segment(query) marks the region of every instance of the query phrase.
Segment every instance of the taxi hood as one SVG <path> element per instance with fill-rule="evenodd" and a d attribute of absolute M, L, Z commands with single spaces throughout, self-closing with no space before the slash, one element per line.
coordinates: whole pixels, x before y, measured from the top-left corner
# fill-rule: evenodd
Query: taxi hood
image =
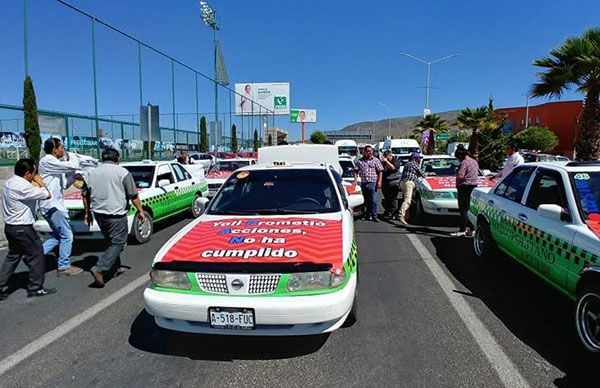
<path fill-rule="evenodd" d="M 233 174 L 233 171 L 222 171 L 216 170 L 207 173 L 206 176 L 207 179 L 226 179 Z"/>
<path fill-rule="evenodd" d="M 158 254 L 154 264 L 155 268 L 173 268 L 193 270 L 202 270 L 208 268 L 227 273 L 227 267 L 237 267 L 241 265 L 250 268 L 247 264 L 255 264 L 265 268 L 264 264 L 293 266 L 304 264 L 329 268 L 343 268 L 342 245 L 342 223 L 340 219 L 331 219 L 293 216 L 295 217 L 259 217 L 216 219 L 201 219 L 174 237 Z"/>

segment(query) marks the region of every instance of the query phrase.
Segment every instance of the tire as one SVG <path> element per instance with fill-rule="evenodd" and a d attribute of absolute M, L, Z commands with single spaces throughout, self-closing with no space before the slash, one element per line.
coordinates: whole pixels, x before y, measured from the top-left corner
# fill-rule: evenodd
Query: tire
<path fill-rule="evenodd" d="M 581 344 L 587 351 L 594 353 L 600 353 L 600 284 L 591 284 L 584 287 L 584 289 L 579 293 L 575 310 L 575 323 L 578 337 Z"/>
<path fill-rule="evenodd" d="M 489 224 L 485 221 L 482 220 L 481 222 L 478 222 L 477 227 L 475 231 L 475 235 L 473 239 L 473 248 L 475 255 L 479 258 L 488 258 L 497 257 L 498 253 L 498 248 L 496 243 L 492 236 Z"/>
<path fill-rule="evenodd" d="M 425 220 L 425 213 L 420 196 L 417 195 L 412 202 L 409 211 L 409 215 L 410 223 L 416 225 L 423 225 Z"/>
<path fill-rule="evenodd" d="M 197 218 L 202 215 L 205 211 L 205 205 L 203 201 L 201 201 L 202 196 L 198 194 L 196 194 L 190 207 L 190 211 L 191 215 L 195 218 Z"/>
<path fill-rule="evenodd" d="M 143 211 L 146 217 L 146 221 L 144 224 L 140 224 L 139 220 L 138 220 L 136 215 L 132 225 L 132 229 L 130 234 L 131 238 L 135 243 L 140 244 L 144 244 L 150 241 L 153 233 L 153 219 L 148 211 Z"/>

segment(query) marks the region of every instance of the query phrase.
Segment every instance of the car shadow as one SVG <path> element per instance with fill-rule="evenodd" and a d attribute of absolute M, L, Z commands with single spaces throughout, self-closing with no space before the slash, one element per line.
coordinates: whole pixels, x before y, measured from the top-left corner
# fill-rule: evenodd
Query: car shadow
<path fill-rule="evenodd" d="M 196 334 L 179 332 L 163 329 L 157 326 L 153 317 L 143 309 L 132 323 L 129 339 L 129 344 L 139 350 L 156 354 L 185 357 L 195 360 L 222 361 L 245 360 L 265 360 L 293 358 L 311 354 L 319 350 L 327 341 L 329 334 L 310 336 L 276 337 L 260 336 L 225 336 Z"/>
<path fill-rule="evenodd" d="M 436 249 L 436 254 L 452 274 L 469 292 L 457 291 L 466 296 L 480 299 L 507 328 L 519 339 L 533 349 L 554 366 L 565 373 L 565 377 L 555 380 L 555 384 L 560 387 L 581 386 L 589 386 L 590 373 L 598 366 L 599 358 L 583 349 L 579 344 L 576 334 L 573 319 L 573 304 L 534 274 L 509 257 L 502 255 L 496 258 L 477 259 L 472 250 L 472 239 L 432 237 L 431 240 Z"/>

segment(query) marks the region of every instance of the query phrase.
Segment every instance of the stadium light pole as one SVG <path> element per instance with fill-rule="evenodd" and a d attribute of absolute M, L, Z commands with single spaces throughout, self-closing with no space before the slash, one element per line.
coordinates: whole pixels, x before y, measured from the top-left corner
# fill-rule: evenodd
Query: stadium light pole
<path fill-rule="evenodd" d="M 427 72 L 426 95 L 426 106 L 424 112 L 424 116 L 430 114 L 430 93 L 431 65 L 454 57 L 460 56 L 462 54 L 456 53 L 431 61 L 427 61 L 407 53 L 401 52 L 400 55 L 407 57 L 420 62 L 426 64 L 427 68 Z"/>
<path fill-rule="evenodd" d="M 215 132 L 216 134 L 218 123 L 218 84 L 217 77 L 218 79 L 217 68 L 217 32 L 219 29 L 217 21 L 217 17 L 216 12 L 212 9 L 208 3 L 204 1 L 200 1 L 200 5 L 201 17 L 204 23 L 213 30 L 214 56 L 214 72 L 215 94 Z"/>
<path fill-rule="evenodd" d="M 391 108 L 392 108 L 390 104 L 383 103 L 381 102 L 377 102 L 377 104 L 386 108 L 389 110 L 388 125 L 388 138 L 391 139 Z"/>

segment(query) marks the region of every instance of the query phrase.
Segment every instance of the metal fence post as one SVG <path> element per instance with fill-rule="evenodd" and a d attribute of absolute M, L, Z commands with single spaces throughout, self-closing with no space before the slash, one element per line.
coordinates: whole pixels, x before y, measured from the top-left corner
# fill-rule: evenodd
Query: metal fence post
<path fill-rule="evenodd" d="M 97 154 L 97 158 L 100 159 L 100 138 L 99 133 L 98 110 L 97 85 L 96 60 L 95 37 L 95 19 L 91 17 L 92 37 L 92 50 L 93 72 L 93 80 L 94 102 L 94 112 L 96 132 Z"/>
<path fill-rule="evenodd" d="M 139 100 L 140 108 L 143 104 L 143 99 L 142 84 L 143 86 L 142 77 L 142 59 L 141 44 L 138 40 L 138 67 L 139 87 Z"/>
<path fill-rule="evenodd" d="M 28 49 L 28 0 L 24 0 L 24 54 L 25 77 L 29 76 L 29 72 Z"/>

